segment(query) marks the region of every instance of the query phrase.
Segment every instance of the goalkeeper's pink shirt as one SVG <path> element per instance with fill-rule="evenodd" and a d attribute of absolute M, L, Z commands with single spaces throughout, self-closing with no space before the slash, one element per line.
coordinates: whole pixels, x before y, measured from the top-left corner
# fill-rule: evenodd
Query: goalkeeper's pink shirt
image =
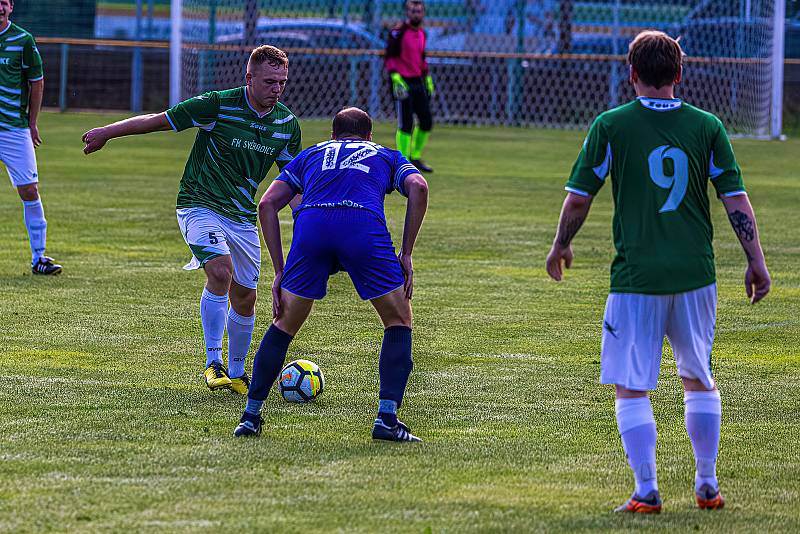
<path fill-rule="evenodd" d="M 428 66 L 424 56 L 426 40 L 423 29 L 408 26 L 403 34 L 401 44 L 401 53 L 399 57 L 386 58 L 385 67 L 388 72 L 397 72 L 405 78 L 411 78 L 420 77 L 428 73 Z"/>

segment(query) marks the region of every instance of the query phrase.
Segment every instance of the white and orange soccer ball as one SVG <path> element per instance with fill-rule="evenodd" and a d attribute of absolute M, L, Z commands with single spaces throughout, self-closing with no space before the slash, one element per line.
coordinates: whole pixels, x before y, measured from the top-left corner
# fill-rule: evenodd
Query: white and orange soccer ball
<path fill-rule="evenodd" d="M 287 402 L 300 403 L 308 402 L 313 400 L 323 392 L 325 381 L 321 370 L 315 363 L 308 360 L 300 359 L 291 362 L 284 367 L 279 377 L 278 386 L 280 392 L 282 396 Z"/>

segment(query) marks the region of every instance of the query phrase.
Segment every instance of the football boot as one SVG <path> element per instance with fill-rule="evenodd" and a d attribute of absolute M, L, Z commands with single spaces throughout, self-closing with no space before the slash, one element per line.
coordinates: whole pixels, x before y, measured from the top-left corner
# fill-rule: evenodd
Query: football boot
<path fill-rule="evenodd" d="M 207 385 L 212 391 L 220 389 L 229 388 L 232 382 L 230 378 L 228 377 L 227 372 L 221 362 L 216 362 L 216 361 L 209 364 L 204 373 L 205 380 Z"/>
<path fill-rule="evenodd" d="M 230 389 L 235 393 L 243 395 L 247 395 L 249 389 L 250 383 L 250 379 L 246 373 L 241 376 L 234 378 L 230 378 Z"/>
<path fill-rule="evenodd" d="M 711 510 L 717 509 L 721 509 L 725 506 L 725 501 L 719 489 L 714 489 L 710 484 L 703 484 L 696 492 L 696 501 L 699 508 Z"/>
<path fill-rule="evenodd" d="M 36 263 L 33 263 L 31 268 L 34 275 L 59 275 L 62 271 L 62 265 L 56 264 L 53 258 L 46 256 L 41 256 Z"/>
<path fill-rule="evenodd" d="M 394 426 L 387 426 L 381 418 L 377 418 L 374 423 L 372 434 L 372 439 L 377 440 L 404 442 L 421 442 L 422 440 L 411 433 L 407 425 L 398 420 L 397 424 Z"/>
<path fill-rule="evenodd" d="M 244 412 L 237 427 L 234 431 L 234 437 L 258 437 L 261 433 L 264 420 L 260 415 L 255 415 L 248 412 Z"/>
<path fill-rule="evenodd" d="M 625 503 L 615 509 L 614 512 L 623 513 L 633 513 L 656 514 L 661 512 L 662 504 L 658 490 L 653 490 L 645 496 L 641 497 L 634 493 Z"/>

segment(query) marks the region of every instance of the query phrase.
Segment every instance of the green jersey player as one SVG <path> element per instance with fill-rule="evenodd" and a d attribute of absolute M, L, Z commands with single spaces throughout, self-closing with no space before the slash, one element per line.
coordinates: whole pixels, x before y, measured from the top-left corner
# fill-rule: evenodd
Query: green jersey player
<path fill-rule="evenodd" d="M 38 173 L 34 147 L 41 144 L 37 121 L 42 101 L 44 84 L 41 58 L 32 35 L 9 20 L 14 6 L 13 0 L 0 0 L 0 160 L 5 165 L 12 182 L 23 202 L 24 218 L 32 254 L 32 273 L 38 275 L 58 275 L 62 269 L 52 258 L 45 256 L 46 232 L 47 224 L 38 190 Z"/>
<path fill-rule="evenodd" d="M 272 46 L 262 46 L 253 50 L 247 65 L 246 86 L 230 90 L 209 92 L 183 102 L 162 113 L 138 116 L 86 132 L 83 137 L 85 154 L 100 150 L 111 138 L 171 129 L 178 131 L 197 126 L 198 132 L 181 180 L 177 203 L 177 216 L 180 229 L 193 257 L 185 269 L 204 268 L 207 279 L 200 306 L 206 349 L 205 380 L 210 389 L 229 388 L 238 393 L 247 394 L 249 379 L 245 372 L 245 361 L 252 338 L 257 284 L 260 276 L 260 240 L 256 224 L 257 215 L 254 197 L 258 187 L 274 162 L 282 169 L 301 149 L 301 135 L 298 120 L 279 100 L 288 78 L 288 58 L 284 52 Z M 228 333 L 228 369 L 222 363 L 222 341 L 226 328 Z"/>
<path fill-rule="evenodd" d="M 657 384 L 664 337 L 670 341 L 685 391 L 685 424 L 696 456 L 695 493 L 698 506 L 712 510 L 724 506 L 716 476 L 721 407 L 720 396 L 711 372 L 710 358 L 716 322 L 716 287 L 708 188 L 709 180 L 720 198 L 747 257 L 745 291 L 753 304 L 769 293 L 770 281 L 753 213 L 734 154 L 722 123 L 714 116 L 674 97 L 674 86 L 681 81 L 683 52 L 678 42 L 661 32 L 647 31 L 639 34 L 629 46 L 630 79 L 638 96 L 637 100 L 601 114 L 594 122 L 571 173 L 556 237 L 547 259 L 547 272 L 556 280 L 562 279 L 562 262 L 569 268 L 573 257 L 570 243 L 588 214 L 592 200 L 610 173 L 614 203 L 613 232 L 616 254 L 611 267 L 611 287 L 604 316 L 601 355 L 601 383 L 616 385 L 616 415 L 618 428 L 636 484 L 632 497 L 616 511 L 657 514 L 662 508 L 656 480 L 656 427 L 648 394 Z"/>

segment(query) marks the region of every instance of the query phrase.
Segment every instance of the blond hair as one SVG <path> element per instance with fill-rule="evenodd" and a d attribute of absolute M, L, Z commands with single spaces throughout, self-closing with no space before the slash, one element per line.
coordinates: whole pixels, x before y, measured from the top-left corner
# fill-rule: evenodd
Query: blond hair
<path fill-rule="evenodd" d="M 258 66 L 266 62 L 275 67 L 283 66 L 288 68 L 289 62 L 288 57 L 285 52 L 271 45 L 263 45 L 254 49 L 251 54 L 247 65 Z"/>

